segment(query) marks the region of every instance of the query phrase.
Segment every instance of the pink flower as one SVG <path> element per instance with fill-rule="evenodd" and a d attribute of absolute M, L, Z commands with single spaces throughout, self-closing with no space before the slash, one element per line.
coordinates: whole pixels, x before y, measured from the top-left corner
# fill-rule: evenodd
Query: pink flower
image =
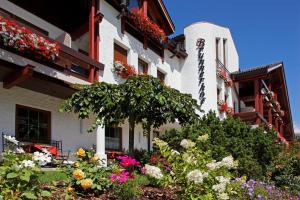
<path fill-rule="evenodd" d="M 132 175 L 128 172 L 124 170 L 119 174 L 113 174 L 110 176 L 110 180 L 113 182 L 116 182 L 117 181 L 121 184 L 127 183 L 126 182 L 131 176 Z"/>
<path fill-rule="evenodd" d="M 120 160 L 120 165 L 123 167 L 138 166 L 138 167 L 140 166 L 140 162 L 137 161 L 133 158 L 129 156 L 120 156 L 116 158 L 119 160 Z"/>

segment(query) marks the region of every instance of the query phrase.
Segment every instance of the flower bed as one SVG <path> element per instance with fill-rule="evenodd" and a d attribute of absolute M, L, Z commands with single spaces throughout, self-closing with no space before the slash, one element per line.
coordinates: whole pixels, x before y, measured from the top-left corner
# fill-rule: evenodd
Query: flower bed
<path fill-rule="evenodd" d="M 144 13 L 137 8 L 133 8 L 130 13 L 129 17 L 132 23 L 139 29 L 148 36 L 160 42 L 161 42 L 165 41 L 166 37 L 165 32 L 154 22 L 148 17 L 144 15 Z"/>
<path fill-rule="evenodd" d="M 33 56 L 34 58 L 49 61 L 54 61 L 58 56 L 59 51 L 60 47 L 57 42 L 52 42 L 46 39 L 45 38 L 34 33 L 30 30 L 24 27 L 19 26 L 12 20 L 5 19 L 4 17 L 0 16 L 0 41 L 1 45 L 27 55 Z"/>
<path fill-rule="evenodd" d="M 136 71 L 134 67 L 130 65 L 123 63 L 119 61 L 115 61 L 113 66 L 113 70 L 112 71 L 118 76 L 124 79 L 126 79 L 130 76 L 136 75 Z"/>

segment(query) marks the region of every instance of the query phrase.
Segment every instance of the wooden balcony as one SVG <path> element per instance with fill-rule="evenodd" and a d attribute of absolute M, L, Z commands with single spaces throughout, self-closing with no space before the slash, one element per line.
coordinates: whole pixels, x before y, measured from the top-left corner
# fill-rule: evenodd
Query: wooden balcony
<path fill-rule="evenodd" d="M 100 71 L 104 69 L 104 64 L 101 63 L 95 60 L 90 58 L 89 56 L 79 52 L 63 44 L 59 43 L 60 47 L 59 54 L 57 58 L 54 62 L 48 62 L 35 58 L 34 55 L 23 54 L 13 49 L 9 48 L 0 43 L 0 48 L 4 49 L 18 55 L 57 70 L 63 72 L 68 75 L 71 75 L 86 81 L 93 82 L 89 80 L 98 80 Z M 57 42 L 47 36 L 48 32 L 30 23 L 25 20 L 20 18 L 9 12 L 2 9 L 0 9 L 0 16 L 2 16 L 9 20 L 13 20 L 18 26 L 24 27 L 37 34 L 52 42 Z"/>

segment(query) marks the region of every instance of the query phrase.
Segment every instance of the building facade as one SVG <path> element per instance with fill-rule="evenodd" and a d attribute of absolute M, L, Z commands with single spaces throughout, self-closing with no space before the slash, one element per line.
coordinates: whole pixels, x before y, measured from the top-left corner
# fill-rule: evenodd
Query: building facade
<path fill-rule="evenodd" d="M 93 120 L 79 120 L 75 114 L 60 113 L 58 109 L 61 102 L 71 96 L 77 90 L 71 85 L 76 84 L 90 84 L 97 81 L 119 84 L 126 80 L 113 72 L 115 62 L 119 61 L 126 65 L 134 67 L 137 72 L 157 77 L 165 84 L 184 93 L 189 93 L 202 105 L 202 109 L 206 112 L 214 110 L 220 118 L 225 118 L 230 115 L 238 117 L 253 124 L 265 123 L 266 126 L 274 127 L 282 140 L 292 140 L 294 134 L 286 84 L 284 75 L 283 64 L 266 66 L 261 69 L 240 72 L 238 53 L 230 32 L 228 28 L 205 22 L 198 22 L 185 27 L 183 34 L 173 38 L 169 37 L 175 32 L 175 27 L 162 0 L 133 0 L 129 1 L 107 0 L 96 0 L 60 1 L 58 8 L 53 1 L 47 1 L 29 0 L 25 2 L 14 0 L 0 0 L 0 11 L 2 26 L 0 37 L 0 122 L 0 130 L 16 136 L 19 141 L 49 143 L 53 140 L 62 141 L 64 149 L 73 151 L 80 147 L 90 148 L 96 145 L 98 155 L 105 158 L 107 151 L 120 151 L 128 149 L 129 128 L 127 122 L 118 128 L 99 127 L 94 135 L 85 132 Z M 4 19 L 14 22 L 18 27 L 25 27 L 33 33 L 44 38 L 52 44 L 58 42 L 61 47 L 54 60 L 46 60 L 12 47 L 4 42 L 7 38 Z M 135 149 L 147 148 L 147 139 L 143 134 L 142 127 L 138 126 L 135 131 Z M 145 19 L 150 20 L 154 29 L 159 27 L 158 31 L 162 30 L 168 38 L 162 42 L 155 31 L 147 32 L 141 24 Z M 167 129 L 177 125 L 166 125 L 152 132 L 151 139 Z M 245 93 L 248 89 L 254 92 Z"/>

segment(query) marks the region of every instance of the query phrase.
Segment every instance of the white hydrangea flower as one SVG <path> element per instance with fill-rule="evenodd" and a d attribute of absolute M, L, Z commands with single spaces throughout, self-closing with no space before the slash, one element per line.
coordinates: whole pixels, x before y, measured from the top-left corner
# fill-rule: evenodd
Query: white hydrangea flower
<path fill-rule="evenodd" d="M 34 152 L 33 156 L 33 160 L 37 162 L 40 166 L 43 166 L 51 162 L 51 156 L 50 154 L 46 154 L 41 152 Z"/>
<path fill-rule="evenodd" d="M 14 145 L 18 145 L 19 141 L 17 141 L 15 137 L 9 135 L 5 135 L 3 136 L 4 138 L 5 139 L 10 142 L 16 144 Z"/>
<path fill-rule="evenodd" d="M 198 140 L 204 142 L 208 140 L 209 139 L 209 135 L 207 134 L 203 135 L 202 135 L 198 137 Z"/>
<path fill-rule="evenodd" d="M 145 174 L 149 175 L 149 176 L 157 179 L 161 179 L 163 176 L 163 175 L 160 169 L 157 167 L 146 164 L 144 170 L 145 168 Z"/>
<path fill-rule="evenodd" d="M 172 149 L 171 152 L 172 157 L 173 156 L 179 155 L 181 154 L 177 151 Z"/>
<path fill-rule="evenodd" d="M 160 147 L 167 146 L 168 146 L 168 143 L 158 138 L 154 138 L 153 141 L 153 143 Z"/>
<path fill-rule="evenodd" d="M 219 193 L 221 193 L 225 191 L 226 189 L 226 184 L 224 183 L 218 183 L 220 184 L 213 185 L 212 188 L 213 190 Z"/>
<path fill-rule="evenodd" d="M 194 170 L 190 172 L 187 175 L 188 182 L 189 181 L 193 182 L 192 181 L 197 184 L 199 184 L 203 183 L 203 179 L 207 177 L 208 175 L 208 173 L 204 173 L 204 174 L 199 170 Z"/>
<path fill-rule="evenodd" d="M 16 148 L 16 153 L 21 154 L 25 153 L 24 149 L 20 147 L 21 148 Z"/>
<path fill-rule="evenodd" d="M 214 160 L 210 163 L 206 164 L 206 168 L 207 167 L 211 170 L 219 169 L 220 167 L 220 163 L 218 162 L 215 161 L 217 160 Z"/>
<path fill-rule="evenodd" d="M 228 156 L 222 159 L 222 161 L 220 162 L 222 166 L 226 167 L 230 169 L 230 168 L 234 168 L 238 165 L 237 164 L 234 160 L 232 156 L 230 156 L 232 155 Z"/>
<path fill-rule="evenodd" d="M 35 163 L 33 161 L 29 160 L 23 160 L 21 163 L 20 167 L 22 168 L 23 167 L 27 168 L 31 168 L 35 167 Z"/>
<path fill-rule="evenodd" d="M 219 183 L 223 183 L 228 184 L 230 181 L 230 179 L 226 177 L 222 176 L 217 176 L 216 179 L 217 181 L 218 179 Z"/>
<path fill-rule="evenodd" d="M 191 148 L 195 146 L 195 143 L 190 140 L 186 139 L 183 139 L 180 144 L 183 148 L 187 149 Z"/>
<path fill-rule="evenodd" d="M 218 196 L 220 200 L 228 200 L 229 198 L 228 194 L 226 193 L 220 193 Z"/>

